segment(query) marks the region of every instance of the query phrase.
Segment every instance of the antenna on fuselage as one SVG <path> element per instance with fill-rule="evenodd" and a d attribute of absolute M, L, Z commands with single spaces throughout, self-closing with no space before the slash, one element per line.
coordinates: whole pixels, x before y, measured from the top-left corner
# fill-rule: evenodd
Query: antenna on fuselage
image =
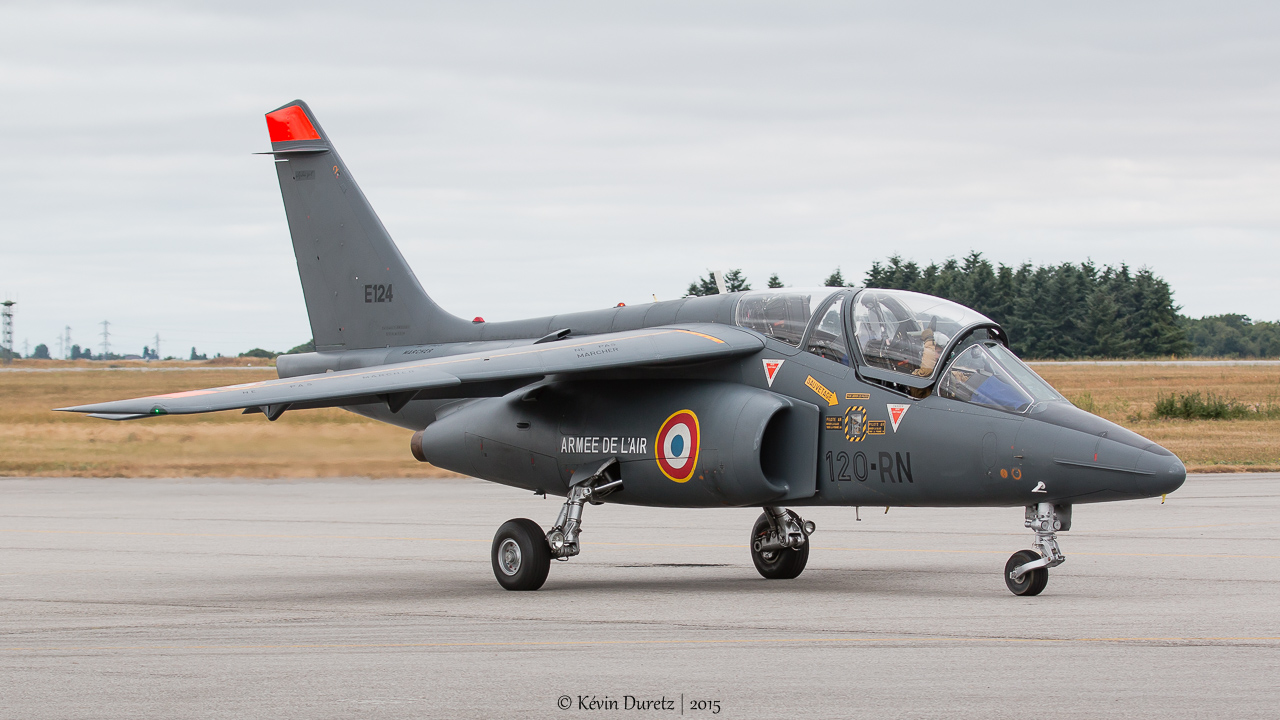
<path fill-rule="evenodd" d="M 724 272 L 712 270 L 711 273 L 717 287 L 719 294 L 727 294 L 728 292 L 724 279 Z"/>

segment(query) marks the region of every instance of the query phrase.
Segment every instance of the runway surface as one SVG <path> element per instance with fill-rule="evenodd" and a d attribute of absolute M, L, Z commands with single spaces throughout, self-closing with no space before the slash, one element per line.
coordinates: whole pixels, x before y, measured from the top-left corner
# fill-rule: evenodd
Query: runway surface
<path fill-rule="evenodd" d="M 514 516 L 552 523 L 560 503 L 473 480 L 273 481 L 0 479 L 0 718 L 465 718 L 684 717 L 777 718 L 1275 717 L 1280 689 L 1280 475 L 1195 475 L 1162 506 L 1159 499 L 1076 508 L 1073 530 L 1060 536 L 1068 562 L 1053 571 L 1044 596 L 1023 599 L 1007 593 L 999 573 L 1008 555 L 1031 544 L 1019 508 L 966 510 L 879 508 L 807 510 L 818 526 L 808 570 L 795 581 L 764 581 L 752 567 L 744 542 L 758 510 L 676 511 L 607 506 L 586 508 L 583 556 L 555 565 L 543 591 L 505 593 L 491 575 L 488 546 L 496 526 Z M 628 710 L 627 698 L 673 700 L 671 709 Z"/>

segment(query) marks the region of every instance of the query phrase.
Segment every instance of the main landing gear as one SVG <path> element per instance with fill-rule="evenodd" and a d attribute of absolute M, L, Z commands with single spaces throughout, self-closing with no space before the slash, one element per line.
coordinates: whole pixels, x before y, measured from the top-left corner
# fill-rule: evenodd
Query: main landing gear
<path fill-rule="evenodd" d="M 599 498 L 622 487 L 622 479 L 609 476 L 617 461 L 611 458 L 592 474 L 572 485 L 554 527 L 544 535 L 537 523 L 529 519 L 513 519 L 503 524 L 496 533 L 491 548 L 491 560 L 495 576 L 501 586 L 508 590 L 537 590 L 543 585 L 548 575 L 551 559 L 565 560 L 580 553 L 578 538 L 581 528 L 582 513 L 585 503 L 600 504 Z"/>
<path fill-rule="evenodd" d="M 1004 570 L 1006 586 L 1016 595 L 1031 596 L 1040 594 L 1046 587 L 1048 580 L 1048 569 L 1062 564 L 1065 559 L 1057 544 L 1056 531 L 1070 530 L 1071 518 L 1071 505 L 1038 504 L 1026 506 L 1024 525 L 1035 532 L 1035 550 L 1024 550 L 1014 553 L 1007 562 Z"/>
<path fill-rule="evenodd" d="M 793 511 L 773 506 L 766 506 L 751 530 L 750 545 L 753 562 L 759 573 L 766 579 L 792 579 L 798 577 L 806 566 L 810 549 L 808 538 L 817 528 L 812 521 L 806 521 Z"/>

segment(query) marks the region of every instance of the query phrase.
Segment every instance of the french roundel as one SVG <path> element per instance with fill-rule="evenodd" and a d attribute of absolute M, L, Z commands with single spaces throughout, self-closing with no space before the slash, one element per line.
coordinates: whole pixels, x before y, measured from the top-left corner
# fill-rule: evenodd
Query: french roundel
<path fill-rule="evenodd" d="M 657 435 L 655 446 L 656 461 L 663 474 L 677 483 L 686 482 L 692 477 L 696 468 L 700 444 L 700 432 L 698 420 L 695 414 L 689 410 L 681 410 L 671 415 L 662 425 Z"/>

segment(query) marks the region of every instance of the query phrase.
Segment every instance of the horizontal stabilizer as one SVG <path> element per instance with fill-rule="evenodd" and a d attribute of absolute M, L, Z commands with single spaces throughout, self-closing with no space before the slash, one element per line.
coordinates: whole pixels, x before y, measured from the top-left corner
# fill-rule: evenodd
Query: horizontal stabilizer
<path fill-rule="evenodd" d="M 264 152 L 252 153 L 255 155 L 295 155 L 318 154 L 330 152 L 331 148 L 323 146 L 301 146 Z"/>

